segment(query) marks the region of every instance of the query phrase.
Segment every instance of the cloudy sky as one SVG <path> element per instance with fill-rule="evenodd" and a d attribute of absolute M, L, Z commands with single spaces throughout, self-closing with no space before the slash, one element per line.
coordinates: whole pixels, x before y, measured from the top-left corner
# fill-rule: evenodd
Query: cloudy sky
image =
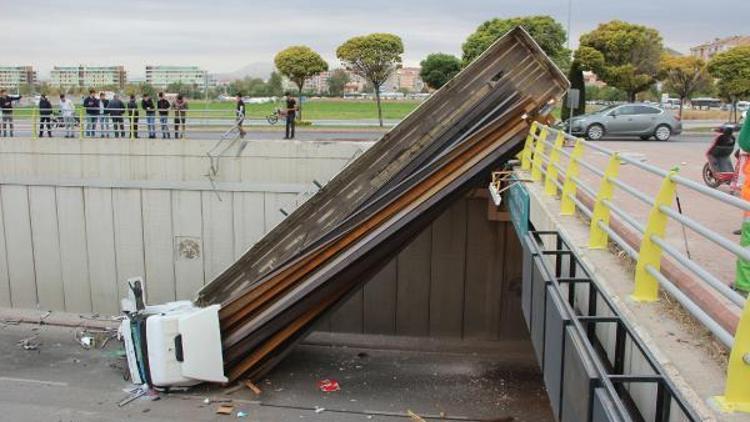
<path fill-rule="evenodd" d="M 415 65 L 428 53 L 441 51 L 459 55 L 462 42 L 480 23 L 489 18 L 539 14 L 551 15 L 567 26 L 568 0 L 367 0 L 275 0 L 262 2 L 255 0 L 122 0 L 0 0 L 0 24 L 3 34 L 0 50 L 0 64 L 32 64 L 45 78 L 53 65 L 100 64 L 124 64 L 131 77 L 142 77 L 145 64 L 199 65 L 214 73 L 231 72 L 250 64 L 271 63 L 274 53 L 289 45 L 306 44 L 321 53 L 333 66 L 337 65 L 334 48 L 349 37 L 372 32 L 392 32 L 402 37 L 405 44 L 405 65 Z M 750 0 L 713 0 L 709 2 L 692 0 L 573 0 L 572 37 L 574 47 L 580 34 L 595 28 L 598 23 L 617 18 L 654 27 L 661 31 L 667 46 L 686 52 L 690 46 L 718 37 L 749 33 Z"/>

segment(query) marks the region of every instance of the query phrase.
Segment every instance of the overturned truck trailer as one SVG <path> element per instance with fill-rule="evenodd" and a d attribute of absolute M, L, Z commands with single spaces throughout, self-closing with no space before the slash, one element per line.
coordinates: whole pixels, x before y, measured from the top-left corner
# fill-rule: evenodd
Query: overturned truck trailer
<path fill-rule="evenodd" d="M 450 204 L 480 178 L 489 180 L 488 171 L 499 166 L 517 153 L 532 121 L 547 113 L 551 104 L 565 92 L 569 82 L 525 30 L 519 27 L 499 39 L 478 58 L 339 174 L 198 293 L 196 304 L 201 307 L 220 305 L 219 316 L 224 373 L 230 381 L 243 377 L 256 379 L 272 368 L 312 329 L 318 320 L 358 289 Z"/>

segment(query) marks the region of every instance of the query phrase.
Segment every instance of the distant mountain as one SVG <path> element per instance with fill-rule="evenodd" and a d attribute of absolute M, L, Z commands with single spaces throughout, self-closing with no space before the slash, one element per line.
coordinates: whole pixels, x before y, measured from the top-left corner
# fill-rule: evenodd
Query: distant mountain
<path fill-rule="evenodd" d="M 673 56 L 683 56 L 683 53 L 680 52 L 674 49 L 667 47 L 664 48 L 666 54 Z"/>
<path fill-rule="evenodd" d="M 267 79 L 272 71 L 275 69 L 274 64 L 270 62 L 255 62 L 229 73 L 224 73 L 216 74 L 217 80 L 231 80 L 242 79 L 249 76 L 258 78 Z"/>

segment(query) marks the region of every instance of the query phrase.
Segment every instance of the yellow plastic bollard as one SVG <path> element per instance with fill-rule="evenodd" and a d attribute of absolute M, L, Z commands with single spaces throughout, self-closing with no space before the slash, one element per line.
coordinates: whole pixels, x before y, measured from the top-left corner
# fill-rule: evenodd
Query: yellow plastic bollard
<path fill-rule="evenodd" d="M 634 293 L 630 296 L 635 300 L 642 302 L 652 302 L 658 300 L 658 282 L 646 269 L 648 265 L 659 271 L 662 255 L 662 249 L 651 240 L 651 236 L 664 237 L 668 220 L 668 216 L 662 213 L 658 208 L 663 205 L 669 207 L 674 201 L 677 184 L 670 179 L 678 173 L 679 168 L 673 168 L 664 179 L 648 217 L 646 229 L 640 244 L 638 260 L 636 265 Z"/>
<path fill-rule="evenodd" d="M 618 174 L 620 163 L 619 154 L 615 152 L 610 159 L 600 183 L 600 187 L 595 200 L 590 226 L 589 239 L 589 249 L 603 249 L 607 247 L 608 243 L 608 234 L 598 225 L 601 221 L 605 226 L 609 226 L 610 214 L 610 210 L 608 206 L 604 204 L 604 201 L 611 201 L 614 191 L 614 184 L 610 181 L 616 178 Z"/>
<path fill-rule="evenodd" d="M 578 177 L 580 170 L 579 160 L 583 157 L 585 143 L 582 139 L 578 138 L 572 151 L 568 165 L 566 169 L 565 180 L 563 186 L 561 202 L 561 215 L 566 216 L 571 216 L 575 214 L 575 201 L 571 198 L 575 198 L 577 191 L 577 187 L 573 179 Z"/>
<path fill-rule="evenodd" d="M 533 160 L 532 159 L 531 177 L 532 181 L 540 181 L 542 177 L 542 173 L 543 157 L 545 150 L 545 144 L 548 134 L 548 130 L 547 126 L 542 126 L 541 131 L 535 144 Z"/>
<path fill-rule="evenodd" d="M 521 154 L 522 170 L 529 170 L 531 167 L 532 152 L 535 138 L 538 128 L 538 122 L 534 121 L 531 125 L 529 132 L 526 139 L 524 147 Z"/>
<path fill-rule="evenodd" d="M 556 196 L 558 191 L 556 182 L 558 177 L 558 168 L 555 166 L 559 163 L 560 152 L 564 143 L 565 135 L 563 131 L 558 131 L 556 138 L 550 157 L 549 165 L 547 169 L 547 174 L 545 180 L 545 193 L 550 196 Z"/>
<path fill-rule="evenodd" d="M 733 347 L 730 354 L 727 371 L 727 378 L 725 388 L 725 395 L 713 398 L 723 412 L 750 412 L 750 369 L 750 301 L 746 302 L 736 330 Z"/>

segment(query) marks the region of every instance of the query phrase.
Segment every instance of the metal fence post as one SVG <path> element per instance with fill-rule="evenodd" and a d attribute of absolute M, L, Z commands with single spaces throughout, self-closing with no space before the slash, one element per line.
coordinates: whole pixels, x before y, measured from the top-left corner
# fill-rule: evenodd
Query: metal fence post
<path fill-rule="evenodd" d="M 133 128 L 134 120 L 134 114 L 131 110 L 129 117 L 129 129 L 130 133 L 129 135 L 129 139 L 134 139 L 134 132 Z"/>
<path fill-rule="evenodd" d="M 584 142 L 582 139 L 578 138 L 571 154 L 565 174 L 565 180 L 563 186 L 561 202 L 561 215 L 566 216 L 571 216 L 575 214 L 575 201 L 573 200 L 577 193 L 577 187 L 573 179 L 578 177 L 580 170 L 579 160 L 580 160 L 584 152 Z"/>
<path fill-rule="evenodd" d="M 542 177 L 543 156 L 545 149 L 545 145 L 546 139 L 548 135 L 548 130 L 547 126 L 542 126 L 542 128 L 535 145 L 534 154 L 532 163 L 531 176 L 532 181 L 540 181 Z"/>
<path fill-rule="evenodd" d="M 521 154 L 522 154 L 521 159 L 522 164 L 521 169 L 524 170 L 529 170 L 531 167 L 531 162 L 533 145 L 535 137 L 537 132 L 538 126 L 538 122 L 534 121 L 531 125 L 529 132 L 526 138 L 525 144 Z"/>
<path fill-rule="evenodd" d="M 37 109 L 33 107 L 32 112 L 31 125 L 32 139 L 37 139 L 38 137 L 36 129 L 37 129 Z"/>
<path fill-rule="evenodd" d="M 714 398 L 722 411 L 729 412 L 750 412 L 750 369 L 750 303 L 746 302 L 735 333 L 734 342 L 729 359 L 727 371 L 727 377 L 724 396 L 719 396 Z"/>
<path fill-rule="evenodd" d="M 601 228 L 599 223 L 602 222 L 605 226 L 609 226 L 610 210 L 608 206 L 603 203 L 606 201 L 611 201 L 614 191 L 614 185 L 611 180 L 617 177 L 620 164 L 619 154 L 615 152 L 611 157 L 602 177 L 595 201 L 590 224 L 589 241 L 589 248 L 594 249 L 603 249 L 607 247 L 608 243 L 608 234 Z"/>
<path fill-rule="evenodd" d="M 84 134 L 84 130 L 86 123 L 84 119 L 84 110 L 82 109 L 80 110 L 79 111 L 79 139 L 83 140 Z"/>
<path fill-rule="evenodd" d="M 545 193 L 550 196 L 556 196 L 558 191 L 557 188 L 558 169 L 556 166 L 559 161 L 560 151 L 562 148 L 565 138 L 564 132 L 558 131 L 554 145 L 550 155 L 550 159 L 545 180 Z"/>
<path fill-rule="evenodd" d="M 649 265 L 659 272 L 663 249 L 650 239 L 654 235 L 660 238 L 664 238 L 668 216 L 660 211 L 661 206 L 670 206 L 674 201 L 676 189 L 676 184 L 672 179 L 678 172 L 679 168 L 673 168 L 664 179 L 649 215 L 645 232 L 641 241 L 635 274 L 635 285 L 632 298 L 637 301 L 651 302 L 658 300 L 658 281 L 646 270 Z"/>

